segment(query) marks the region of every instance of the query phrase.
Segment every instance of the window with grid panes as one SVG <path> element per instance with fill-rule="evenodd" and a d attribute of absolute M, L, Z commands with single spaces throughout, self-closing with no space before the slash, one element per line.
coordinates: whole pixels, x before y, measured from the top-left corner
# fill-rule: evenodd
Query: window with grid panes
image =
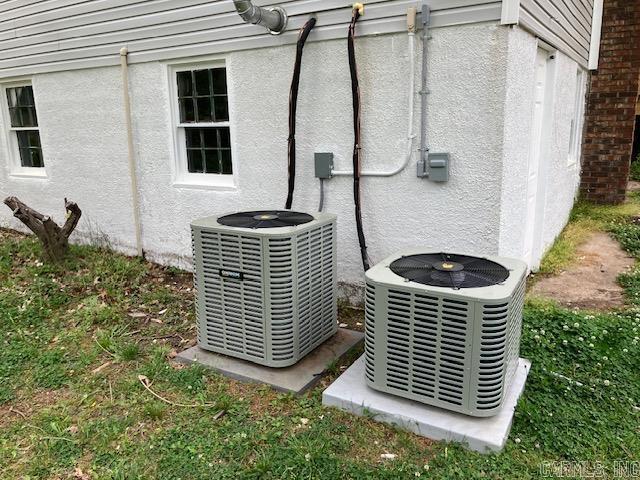
<path fill-rule="evenodd" d="M 229 125 L 229 114 L 225 68 L 208 68 L 176 72 L 179 118 L 178 128 L 184 129 L 187 169 L 188 173 L 232 174 L 231 147 Z"/>
<path fill-rule="evenodd" d="M 43 158 L 35 104 L 32 85 L 23 85 L 14 87 L 6 88 L 6 92 L 10 122 L 10 131 L 16 135 L 21 167 L 34 167 L 39 168 L 44 167 L 44 163 Z"/>

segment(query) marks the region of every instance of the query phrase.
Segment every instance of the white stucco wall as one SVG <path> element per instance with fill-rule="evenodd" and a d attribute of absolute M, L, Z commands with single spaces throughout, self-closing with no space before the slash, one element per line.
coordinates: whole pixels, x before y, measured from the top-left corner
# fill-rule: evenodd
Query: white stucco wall
<path fill-rule="evenodd" d="M 429 132 L 432 151 L 450 151 L 453 161 L 450 183 L 439 185 L 416 178 L 414 161 L 402 174 L 392 178 L 367 178 L 363 180 L 363 218 L 371 257 L 376 261 L 404 246 L 427 244 L 435 248 L 496 253 L 497 245 L 499 179 L 492 170 L 499 168 L 501 120 L 494 110 L 502 94 L 498 73 L 492 66 L 499 62 L 504 29 L 488 24 L 435 30 L 431 46 L 429 82 L 431 86 Z M 286 194 L 287 101 L 294 54 L 293 46 L 274 49 L 234 53 L 226 57 L 231 97 L 231 120 L 234 133 L 237 170 L 237 191 L 222 191 L 172 188 L 169 167 L 172 161 L 171 123 L 157 120 L 167 118 L 170 99 L 166 88 L 166 66 L 161 64 L 134 65 L 131 72 L 133 108 L 136 113 L 136 143 L 141 171 L 145 248 L 153 258 L 172 261 L 175 255 L 190 255 L 188 219 L 233 210 L 268 206 L 282 209 Z M 305 51 L 298 116 L 298 166 L 294 209 L 313 212 L 318 203 L 318 182 L 313 175 L 313 152 L 333 151 L 337 169 L 349 169 L 352 144 L 351 93 L 345 46 L 341 40 L 307 45 Z M 403 160 L 407 95 L 407 39 L 403 34 L 358 40 L 358 55 L 363 104 L 363 160 L 365 169 L 387 169 Z M 339 215 L 339 280 L 349 283 L 360 283 L 362 276 L 353 218 L 351 178 L 336 178 L 326 183 L 326 209 Z"/>
<path fill-rule="evenodd" d="M 535 53 L 535 38 L 521 31 L 487 23 L 434 29 L 429 48 L 429 141 L 432 152 L 445 151 L 452 155 L 451 178 L 447 184 L 435 184 L 415 176 L 415 157 L 403 173 L 393 178 L 366 178 L 362 179 L 363 218 L 371 258 L 375 262 L 404 247 L 424 245 L 443 250 L 519 256 L 518 217 L 523 215 L 517 202 L 510 201 L 522 194 L 517 179 L 526 166 L 522 126 L 526 113 L 533 60 L 519 55 Z M 287 105 L 295 46 L 229 53 L 223 57 L 227 67 L 236 186 L 233 190 L 179 188 L 173 185 L 174 148 L 167 63 L 132 64 L 130 74 L 135 146 L 138 166 L 144 249 L 151 260 L 188 267 L 191 253 L 189 221 L 197 217 L 253 208 L 283 208 L 286 194 Z M 116 248 L 134 252 L 134 235 L 130 203 L 125 130 L 119 67 L 39 75 L 33 77 L 48 179 L 19 179 L 8 176 L 6 168 L 0 168 L 0 195 L 16 194 L 36 208 L 61 216 L 63 196 L 77 200 L 85 214 L 79 228 L 79 238 L 86 238 L 92 232 L 105 233 Z M 313 175 L 313 152 L 333 151 L 337 169 L 349 169 L 353 139 L 350 84 L 345 41 L 312 42 L 305 49 L 298 112 L 298 166 L 294 210 L 313 211 L 318 207 L 318 182 Z M 407 37 L 402 34 L 357 39 L 357 51 L 363 103 L 363 167 L 367 169 L 388 169 L 404 160 L 407 106 Z M 362 274 L 353 218 L 351 178 L 335 178 L 326 182 L 326 210 L 339 215 L 339 281 L 361 284 Z M 561 215 L 550 215 L 547 238 L 552 239 L 564 222 L 574 190 L 563 179 L 549 191 L 563 201 Z M 7 209 L 0 209 L 0 225 L 20 227 Z M 571 68 L 570 59 L 559 59 L 558 78 Z M 416 42 L 416 81 L 419 86 L 420 42 Z M 419 100 L 417 96 L 415 132 L 419 132 Z M 565 131 L 558 129 L 558 155 Z M 568 111 L 558 108 L 558 120 L 563 121 Z M 1 162 L 6 163 L 6 151 L 3 147 Z M 557 175 L 564 176 L 558 163 Z"/>
<path fill-rule="evenodd" d="M 578 190 L 580 177 L 580 161 L 569 164 L 571 121 L 574 115 L 576 91 L 576 79 L 578 64 L 560 51 L 555 54 L 555 65 L 553 82 L 555 99 L 551 113 L 552 126 L 547 148 L 549 172 L 546 191 L 545 212 L 543 227 L 542 250 L 546 251 L 566 224 Z"/>
<path fill-rule="evenodd" d="M 14 195 L 38 210 L 51 216 L 60 223 L 64 222 L 64 197 L 77 201 L 83 212 L 80 227 L 73 237 L 76 241 L 100 242 L 108 238 L 110 245 L 128 253 L 135 253 L 135 236 L 130 205 L 131 197 L 129 184 L 126 137 L 119 70 L 115 68 L 97 69 L 37 75 L 32 78 L 47 178 L 21 178 L 9 175 L 9 164 L 5 128 L 2 124 L 0 159 L 0 197 Z M 0 206 L 0 225 L 23 230 L 22 224 L 13 218 L 8 208 Z"/>
<path fill-rule="evenodd" d="M 538 44 L 537 40 L 525 30 L 516 27 L 509 29 L 508 42 L 505 107 L 504 124 L 504 139 L 499 251 L 501 255 L 521 258 L 524 254 L 524 242 L 526 215 L 526 201 L 528 166 L 532 124 L 535 61 Z M 569 165 L 570 131 L 575 107 L 577 62 L 556 50 L 553 61 L 547 66 L 551 70 L 546 87 L 553 99 L 543 132 L 542 163 L 544 167 L 545 187 L 542 200 L 544 215 L 542 223 L 542 244 L 533 261 L 535 267 L 567 222 L 579 185 L 579 162 Z"/>

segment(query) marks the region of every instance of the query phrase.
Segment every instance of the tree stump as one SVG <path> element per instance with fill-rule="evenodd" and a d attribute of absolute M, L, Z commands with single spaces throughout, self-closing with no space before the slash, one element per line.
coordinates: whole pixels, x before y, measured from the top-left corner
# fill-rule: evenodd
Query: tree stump
<path fill-rule="evenodd" d="M 42 244 L 45 255 L 49 260 L 56 262 L 63 259 L 68 248 L 68 238 L 76 227 L 82 213 L 76 203 L 65 200 L 65 207 L 67 214 L 65 223 L 61 228 L 48 216 L 43 215 L 28 206 L 15 197 L 11 196 L 6 198 L 3 202 L 13 211 L 13 215 L 29 228 L 38 237 Z"/>

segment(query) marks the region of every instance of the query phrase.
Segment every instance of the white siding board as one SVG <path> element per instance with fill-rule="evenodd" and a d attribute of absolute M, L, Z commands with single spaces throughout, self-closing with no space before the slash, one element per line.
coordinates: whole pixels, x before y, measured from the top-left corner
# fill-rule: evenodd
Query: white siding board
<path fill-rule="evenodd" d="M 586 65 L 585 54 L 584 49 L 576 50 L 572 44 L 567 42 L 565 37 L 557 34 L 556 31 L 550 28 L 545 24 L 539 22 L 537 18 L 529 13 L 526 9 L 522 9 L 520 16 L 520 24 L 525 28 L 565 53 L 571 58 L 582 65 Z"/>
<path fill-rule="evenodd" d="M 130 63 L 221 53 L 240 50 L 296 43 L 298 31 L 311 13 L 317 13 L 318 23 L 309 41 L 346 37 L 346 27 L 351 18 L 351 12 L 343 0 L 297 0 L 274 2 L 285 7 L 289 15 L 288 31 L 278 37 L 266 34 L 264 28 L 244 24 L 235 11 L 231 1 L 189 0 L 151 0 L 131 2 L 131 0 L 47 0 L 33 3 L 8 11 L 10 19 L 0 14 L 0 78 L 43 72 L 111 65 L 118 64 L 120 47 L 127 46 L 130 52 Z M 432 27 L 487 21 L 500 20 L 501 2 L 484 0 L 432 0 Z M 373 35 L 406 30 L 406 8 L 421 4 L 416 0 L 370 0 L 366 6 L 365 14 L 358 26 L 359 35 Z M 273 0 L 256 0 L 256 4 L 265 6 L 274 4 Z"/>
<path fill-rule="evenodd" d="M 47 0 L 6 0 L 0 3 L 0 13 L 14 10 L 21 7 L 37 3 L 42 3 Z"/>
<path fill-rule="evenodd" d="M 588 62 L 591 34 L 591 20 L 593 9 L 591 0 L 521 0 L 520 24 L 533 33 L 562 51 L 578 62 L 581 66 L 586 66 Z"/>
<path fill-rule="evenodd" d="M 63 13 L 64 8 L 43 13 L 38 15 L 15 19 L 11 21 L 11 26 L 7 28 L 4 21 L 0 21 L 0 32 L 12 29 L 16 30 L 16 36 L 38 35 L 46 32 L 59 30 L 78 26 L 98 24 L 115 20 L 151 14 L 164 11 L 173 11 L 194 6 L 207 4 L 212 8 L 214 13 L 226 13 L 230 11 L 223 3 L 212 2 L 205 0 L 155 0 L 143 2 L 132 2 L 128 0 L 94 0 L 88 5 L 84 4 L 76 6 L 73 12 Z"/>
<path fill-rule="evenodd" d="M 562 16 L 576 29 L 581 37 L 586 38 L 590 37 L 590 20 L 587 20 L 580 12 L 580 10 L 572 0 L 558 0 L 556 4 L 557 9 L 561 12 Z"/>

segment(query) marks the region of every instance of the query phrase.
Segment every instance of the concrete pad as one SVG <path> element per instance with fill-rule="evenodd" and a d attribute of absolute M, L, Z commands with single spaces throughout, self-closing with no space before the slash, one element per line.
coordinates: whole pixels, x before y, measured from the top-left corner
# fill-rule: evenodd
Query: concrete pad
<path fill-rule="evenodd" d="M 273 368 L 255 364 L 248 361 L 204 350 L 196 346 L 190 348 L 178 354 L 175 360 L 184 364 L 190 364 L 197 363 L 205 367 L 211 368 L 226 376 L 242 381 L 267 384 L 280 391 L 300 394 L 312 387 L 319 381 L 328 366 L 333 362 L 341 358 L 352 348 L 363 340 L 364 334 L 360 332 L 340 328 L 336 334 L 314 350 L 296 364 L 286 368 Z"/>
<path fill-rule="evenodd" d="M 503 408 L 496 416 L 484 418 L 472 417 L 442 409 L 374 390 L 367 386 L 365 380 L 365 362 L 363 355 L 339 377 L 323 392 L 323 405 L 335 407 L 360 416 L 373 416 L 374 420 L 391 424 L 431 439 L 465 443 L 467 448 L 483 453 L 502 450 L 509 434 L 517 402 L 524 389 L 525 383 L 531 364 L 528 360 L 520 359 L 511 389 L 507 394 Z"/>

